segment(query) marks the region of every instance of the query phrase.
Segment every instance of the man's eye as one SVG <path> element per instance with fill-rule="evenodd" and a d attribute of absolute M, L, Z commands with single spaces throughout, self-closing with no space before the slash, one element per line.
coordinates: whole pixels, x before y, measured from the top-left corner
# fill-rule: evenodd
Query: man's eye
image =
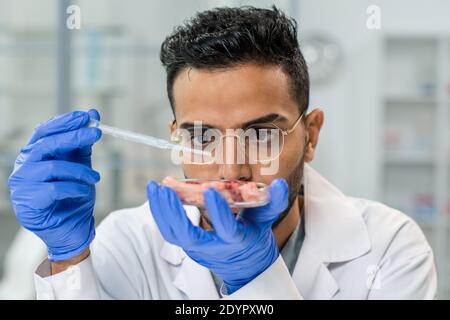
<path fill-rule="evenodd" d="M 206 136 L 205 134 L 200 134 L 202 135 L 191 135 L 191 142 L 193 142 L 195 146 L 196 145 L 204 145 L 209 143 L 210 141 L 211 143 L 211 138 Z"/>
<path fill-rule="evenodd" d="M 261 142 L 265 142 L 270 141 L 273 139 L 274 131 L 273 129 L 260 129 L 256 130 L 256 136 L 258 141 Z"/>
<path fill-rule="evenodd" d="M 257 133 L 257 137 L 258 141 L 265 141 L 269 138 L 269 134 L 268 134 L 267 130 L 263 129 L 259 129 Z"/>

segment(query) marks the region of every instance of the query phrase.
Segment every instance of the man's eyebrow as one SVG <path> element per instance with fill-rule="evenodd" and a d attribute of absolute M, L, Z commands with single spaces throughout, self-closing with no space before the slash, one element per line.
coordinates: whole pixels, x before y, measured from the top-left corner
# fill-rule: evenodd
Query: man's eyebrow
<path fill-rule="evenodd" d="M 208 129 L 209 128 L 214 128 L 213 126 L 206 124 L 200 121 L 199 122 L 198 124 L 193 122 L 184 122 L 181 124 L 180 124 L 179 128 L 184 129 L 191 129 L 196 127 L 200 127 Z"/>
<path fill-rule="evenodd" d="M 245 128 L 251 125 L 265 123 L 271 123 L 277 121 L 284 121 L 288 119 L 286 117 L 279 114 L 274 113 L 270 113 L 272 114 L 265 115 L 255 119 L 246 122 L 241 126 L 244 128 Z"/>
<path fill-rule="evenodd" d="M 270 123 L 276 121 L 286 121 L 287 119 L 286 117 L 279 114 L 273 113 L 271 113 L 246 122 L 242 124 L 241 128 L 245 128 L 251 125 L 265 123 Z M 184 129 L 190 129 L 195 127 L 197 123 L 191 122 L 184 122 L 180 124 L 179 128 Z M 207 129 L 210 128 L 215 128 L 215 126 L 207 124 L 200 122 L 202 127 Z"/>

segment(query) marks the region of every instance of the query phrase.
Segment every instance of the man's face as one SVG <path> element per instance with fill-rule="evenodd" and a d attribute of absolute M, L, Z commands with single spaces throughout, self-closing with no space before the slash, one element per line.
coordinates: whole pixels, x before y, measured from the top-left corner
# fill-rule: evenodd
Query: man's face
<path fill-rule="evenodd" d="M 279 66 L 248 64 L 238 67 L 216 70 L 210 70 L 188 69 L 184 70 L 176 77 L 173 88 L 176 123 L 171 129 L 192 127 L 194 122 L 201 121 L 202 125 L 219 129 L 224 135 L 227 129 L 246 129 L 246 124 L 258 122 L 259 118 L 266 122 L 265 117 L 277 115 L 273 122 L 283 130 L 289 129 L 293 126 L 300 115 L 299 107 L 292 97 L 289 88 L 289 79 Z M 289 184 L 291 202 L 299 190 L 302 174 L 306 135 L 302 121 L 291 134 L 284 137 L 284 146 L 280 155 L 275 161 L 279 161 L 278 170 L 272 174 L 264 174 L 263 166 L 267 168 L 268 164 L 231 163 L 197 164 L 184 164 L 183 168 L 186 178 L 241 180 L 263 182 L 269 185 L 274 178 L 284 178 Z M 238 143 L 232 143 L 231 147 L 238 148 Z"/>

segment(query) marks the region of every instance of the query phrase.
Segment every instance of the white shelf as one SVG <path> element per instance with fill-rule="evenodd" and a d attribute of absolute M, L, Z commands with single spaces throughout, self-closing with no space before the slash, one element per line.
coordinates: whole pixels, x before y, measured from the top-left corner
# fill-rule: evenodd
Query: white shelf
<path fill-rule="evenodd" d="M 0 25 L 0 34 L 7 35 L 14 38 L 19 37 L 27 37 L 31 36 L 36 37 L 40 37 L 44 36 L 53 37 L 55 33 L 55 28 L 34 28 L 22 27 L 24 28 L 16 27 L 12 28 L 8 26 L 4 25 Z M 119 25 L 110 24 L 112 25 L 98 26 L 86 26 L 81 29 L 76 33 L 87 34 L 88 31 L 94 30 L 99 33 L 105 35 L 123 35 L 126 29 Z"/>
<path fill-rule="evenodd" d="M 437 95 L 425 95 L 409 93 L 388 93 L 385 97 L 385 103 L 391 105 L 415 104 L 418 105 L 425 105 L 425 106 L 437 104 L 438 100 Z"/>
<path fill-rule="evenodd" d="M 438 226 L 438 222 L 431 221 L 427 221 L 415 220 L 416 223 L 422 228 L 430 229 L 434 229 Z M 444 226 L 450 233 L 450 224 L 448 224 Z"/>
<path fill-rule="evenodd" d="M 431 166 L 435 165 L 435 162 L 433 156 L 422 155 L 412 154 L 409 155 L 405 154 L 397 154 L 399 155 L 391 154 L 386 154 L 386 156 L 384 160 L 384 164 L 387 165 L 395 165 L 399 166 L 403 165 L 418 166 Z"/>
<path fill-rule="evenodd" d="M 25 88 L 19 87 L 14 87 L 4 88 L 0 87 L 0 93 L 6 95 L 24 97 L 22 96 L 35 97 L 46 97 L 55 96 L 56 93 L 48 87 L 31 87 L 29 86 Z M 73 90 L 76 96 L 89 95 L 95 96 L 110 95 L 117 95 L 120 91 L 116 88 L 94 88 L 96 89 L 88 88 L 78 88 Z"/>

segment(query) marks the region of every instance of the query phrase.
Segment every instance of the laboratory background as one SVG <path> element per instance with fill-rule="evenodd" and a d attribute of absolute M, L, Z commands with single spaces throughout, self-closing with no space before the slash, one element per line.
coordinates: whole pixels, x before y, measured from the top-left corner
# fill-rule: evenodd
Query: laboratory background
<path fill-rule="evenodd" d="M 346 194 L 381 201 L 409 215 L 418 222 L 434 250 L 438 273 L 438 293 L 440 299 L 450 299 L 450 1 L 440 0 L 370 0 L 345 0 L 222 1 L 200 0 L 178 1 L 114 0 L 0 0 L 0 299 L 34 299 L 33 271 L 46 255 L 45 246 L 32 234 L 18 227 L 10 202 L 7 181 L 20 148 L 25 145 L 35 126 L 55 115 L 77 109 L 98 108 L 104 123 L 163 138 L 169 138 L 168 124 L 173 119 L 166 94 L 165 73 L 159 61 L 160 44 L 173 28 L 198 11 L 219 6 L 251 5 L 265 7 L 275 4 L 297 20 L 301 48 L 309 66 L 311 82 L 310 110 L 318 106 L 325 111 L 325 121 L 313 166 Z M 146 201 L 145 188 L 148 179 L 160 180 L 167 175 L 182 176 L 181 169 L 170 162 L 170 153 L 105 136 L 94 147 L 93 165 L 102 177 L 97 187 L 95 214 L 97 224 L 112 210 L 139 205 Z M 71 28 L 67 18 L 79 8 L 80 28 Z"/>

